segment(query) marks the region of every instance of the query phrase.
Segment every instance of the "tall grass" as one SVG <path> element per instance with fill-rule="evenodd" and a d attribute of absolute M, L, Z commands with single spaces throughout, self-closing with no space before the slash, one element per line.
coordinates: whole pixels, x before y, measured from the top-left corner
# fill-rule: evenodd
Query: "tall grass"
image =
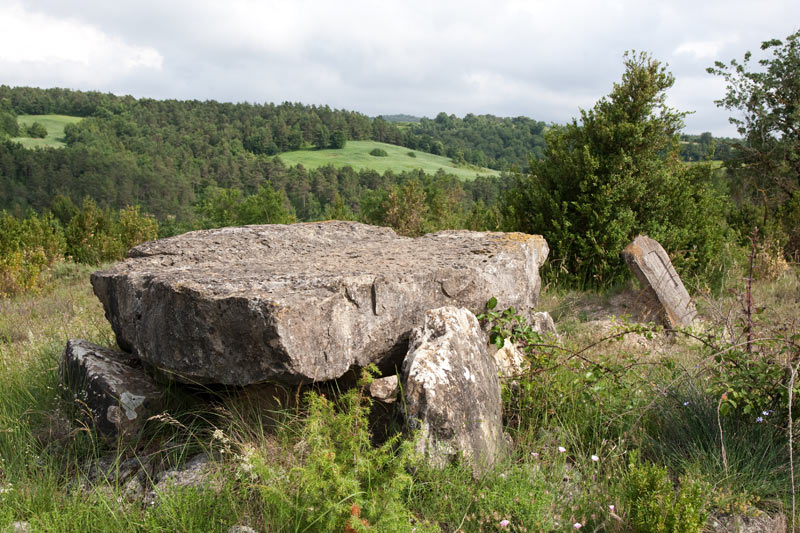
<path fill-rule="evenodd" d="M 475 480 L 468 465 L 454 464 L 440 470 L 428 468 L 401 433 L 373 434 L 376 413 L 363 383 L 346 391 L 331 387 L 287 389 L 271 385 L 232 390 L 170 388 L 164 413 L 149 421 L 137 442 L 104 442 L 82 421 L 81 406 L 66 403 L 59 394 L 56 367 L 67 338 L 79 337 L 113 348 L 114 336 L 88 283 L 90 268 L 62 263 L 52 273 L 53 284 L 39 294 L 0 299 L 0 530 L 13 521 L 27 521 L 35 531 L 223 531 L 237 523 L 263 531 L 575 531 L 578 523 L 583 531 L 700 531 L 706 517 L 724 514 L 790 513 L 791 484 L 785 421 L 735 413 L 719 417 L 719 398 L 708 392 L 712 373 L 700 371 L 710 355 L 703 345 L 686 337 L 654 336 L 658 351 L 613 340 L 627 335 L 652 335 L 650 328 L 622 324 L 619 335 L 581 317 L 586 297 L 601 306 L 608 304 L 607 296 L 547 293 L 541 300 L 557 310 L 562 338 L 531 337 L 525 348 L 532 365 L 530 374 L 503 381 L 504 420 L 509 440 L 508 452 L 484 478 Z M 208 481 L 193 487 L 162 488 L 150 499 L 132 496 L 126 480 L 111 475 L 91 477 L 92 466 L 103 462 L 118 466 L 132 458 L 150 466 L 142 478 L 146 493 L 155 489 L 157 472 L 180 464 L 200 452 L 210 457 Z M 763 326 L 795 327 L 798 311 L 793 302 L 800 284 L 796 270 L 774 280 L 757 283 L 752 291 L 762 307 Z M 708 320 L 737 316 L 722 310 L 739 304 L 734 295 L 724 295 L 703 306 Z M 719 331 L 712 325 L 704 326 L 704 336 Z M 722 464 L 722 438 L 728 466 Z"/>

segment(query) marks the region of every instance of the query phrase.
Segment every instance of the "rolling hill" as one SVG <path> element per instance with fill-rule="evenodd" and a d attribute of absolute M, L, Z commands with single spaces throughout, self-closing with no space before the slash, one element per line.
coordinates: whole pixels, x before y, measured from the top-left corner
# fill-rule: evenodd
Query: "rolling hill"
<path fill-rule="evenodd" d="M 350 166 L 357 170 L 370 169 L 382 173 L 388 170 L 395 172 L 409 171 L 421 169 L 427 173 L 434 174 L 440 169 L 457 176 L 463 180 L 471 180 L 480 175 L 499 175 L 498 171 L 489 169 L 469 166 L 456 166 L 449 158 L 418 151 L 395 145 L 371 141 L 348 141 L 344 149 L 302 150 L 281 153 L 278 157 L 288 166 L 300 164 L 307 168 L 312 169 L 327 165 L 338 167 Z M 384 157 L 370 155 L 370 151 L 376 148 L 384 149 L 388 155 Z"/>

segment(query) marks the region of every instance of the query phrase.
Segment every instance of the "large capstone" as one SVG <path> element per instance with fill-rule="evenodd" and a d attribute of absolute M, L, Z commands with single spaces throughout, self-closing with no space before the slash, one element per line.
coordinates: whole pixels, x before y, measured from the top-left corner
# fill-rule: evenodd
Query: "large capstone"
<path fill-rule="evenodd" d="M 456 460 L 463 460 L 470 464 L 476 477 L 485 472 L 504 450 L 500 386 L 494 361 L 489 356 L 486 337 L 475 316 L 467 309 L 448 306 L 428 311 L 425 315 L 424 324 L 412 332 L 408 355 L 403 364 L 402 377 L 406 413 L 410 428 L 417 431 L 416 447 L 432 467 L 441 467 Z"/>
<path fill-rule="evenodd" d="M 538 270 L 549 252 L 544 238 L 525 234 L 447 231 L 416 238 L 399 237 L 392 230 L 347 221 L 285 225 L 263 225 L 200 231 L 136 246 L 125 261 L 92 275 L 93 287 L 117 336 L 119 346 L 183 382 L 244 385 L 273 380 L 292 383 L 329 380 L 343 376 L 349 369 L 375 362 L 386 372 L 399 366 L 406 353 L 410 329 L 421 322 L 426 310 L 450 304 L 480 311 L 492 296 L 504 307 L 512 306 L 531 317 L 541 286 Z"/>

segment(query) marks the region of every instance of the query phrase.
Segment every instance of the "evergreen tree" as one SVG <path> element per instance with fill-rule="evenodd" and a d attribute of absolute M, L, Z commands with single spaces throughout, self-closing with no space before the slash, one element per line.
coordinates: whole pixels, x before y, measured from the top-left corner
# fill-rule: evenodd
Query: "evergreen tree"
<path fill-rule="evenodd" d="M 678 132 L 686 115 L 665 105 L 666 91 L 674 84 L 674 77 L 657 61 L 646 54 L 627 53 L 624 59 L 625 71 L 621 82 L 589 111 L 581 110 L 581 119 L 561 128 L 553 128 L 548 132 L 544 160 L 530 160 L 530 173 L 520 177 L 508 196 L 507 223 L 514 229 L 544 235 L 551 248 L 550 265 L 578 286 L 595 286 L 625 278 L 628 274 L 620 253 L 636 234 L 645 233 L 658 240 L 669 250 L 685 250 L 690 260 L 709 257 L 709 251 L 720 245 L 719 237 L 701 243 L 698 237 L 705 234 L 699 226 L 720 223 L 719 209 L 714 209 L 702 179 L 705 175 L 696 172 L 690 176 L 679 160 Z M 700 220 L 694 212 L 701 204 L 708 210 Z"/>

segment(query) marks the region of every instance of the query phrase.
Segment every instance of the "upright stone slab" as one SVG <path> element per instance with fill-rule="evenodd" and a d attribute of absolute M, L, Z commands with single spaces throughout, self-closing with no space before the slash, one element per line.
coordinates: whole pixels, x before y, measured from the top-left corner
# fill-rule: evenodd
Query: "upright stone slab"
<path fill-rule="evenodd" d="M 416 447 L 433 467 L 442 467 L 456 459 L 463 458 L 471 464 L 475 475 L 479 476 L 491 466 L 504 449 L 502 418 L 501 393 L 495 364 L 488 354 L 487 339 L 475 316 L 466 309 L 449 306 L 428 311 L 425 315 L 424 324 L 412 332 L 408 354 L 401 368 L 406 411 L 410 427 L 419 431 Z"/>
<path fill-rule="evenodd" d="M 133 247 L 125 261 L 91 276 L 94 290 L 102 303 L 121 347 L 182 381 L 244 385 L 274 380 L 290 383 L 331 380 L 342 376 L 350 369 L 374 362 L 387 371 L 400 365 L 407 350 L 408 334 L 429 309 L 451 304 L 479 311 L 493 295 L 502 307 L 512 306 L 530 317 L 537 301 L 541 282 L 538 271 L 549 251 L 543 237 L 523 234 L 447 231 L 416 238 L 399 237 L 390 229 L 349 222 L 251 226 L 194 232 Z"/>
<path fill-rule="evenodd" d="M 158 412 L 161 407 L 161 392 L 141 368 L 141 364 L 129 355 L 104 348 L 80 339 L 72 339 L 67 342 L 59 368 L 59 375 L 64 394 L 71 400 L 78 400 L 91 410 L 92 422 L 101 434 L 112 439 L 119 436 L 126 437 L 135 435 L 148 417 Z"/>
<path fill-rule="evenodd" d="M 644 235 L 639 235 L 623 251 L 623 255 L 629 267 L 643 286 L 650 294 L 649 301 L 658 302 L 660 309 L 656 310 L 661 322 L 667 327 L 674 328 L 690 326 L 696 315 L 696 309 L 680 278 L 674 268 L 664 248 L 656 241 Z"/>

